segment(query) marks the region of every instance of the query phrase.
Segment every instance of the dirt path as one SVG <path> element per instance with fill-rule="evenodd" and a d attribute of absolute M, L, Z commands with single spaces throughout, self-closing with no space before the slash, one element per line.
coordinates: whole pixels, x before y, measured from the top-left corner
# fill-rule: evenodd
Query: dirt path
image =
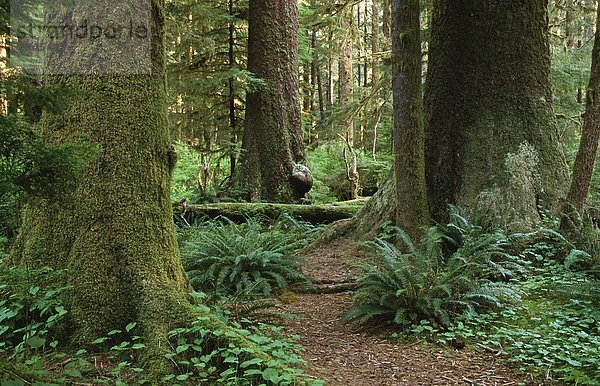
<path fill-rule="evenodd" d="M 357 331 L 353 326 L 339 324 L 339 318 L 352 304 L 351 293 L 328 294 L 300 294 L 292 296 L 283 307 L 285 312 L 296 314 L 300 319 L 286 322 L 286 329 L 291 335 L 300 335 L 300 342 L 305 348 L 304 357 L 307 362 L 307 373 L 326 381 L 327 385 L 350 385 L 354 386 L 399 385 L 530 385 L 538 384 L 506 365 L 497 361 L 495 356 L 467 349 L 457 350 L 425 344 L 405 344 L 393 342 Z M 347 283 L 352 276 L 351 262 L 358 260 L 358 252 L 345 240 L 338 240 L 326 247 L 312 251 L 308 256 L 305 270 L 318 282 L 330 284 Z"/>

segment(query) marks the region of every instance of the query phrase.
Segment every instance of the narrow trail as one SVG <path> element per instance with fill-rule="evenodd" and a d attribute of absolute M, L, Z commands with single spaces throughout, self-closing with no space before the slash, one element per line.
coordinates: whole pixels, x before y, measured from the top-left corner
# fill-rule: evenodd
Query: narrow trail
<path fill-rule="evenodd" d="M 290 320 L 285 323 L 287 332 L 291 335 L 299 335 L 299 342 L 306 348 L 303 356 L 307 363 L 306 372 L 324 380 L 328 386 L 347 385 L 357 386 L 398 385 L 487 385 L 534 385 L 538 384 L 502 362 L 492 355 L 468 349 L 457 350 L 424 343 L 409 344 L 393 342 L 384 338 L 384 334 L 378 336 L 359 331 L 355 326 L 339 324 L 339 318 L 352 306 L 351 292 L 319 294 L 296 294 L 287 297 L 282 311 L 297 315 L 299 320 Z M 359 258 L 358 249 L 348 240 L 341 239 L 306 254 L 305 272 L 327 292 L 338 286 L 347 286 L 355 272 L 351 268 L 352 262 Z"/>

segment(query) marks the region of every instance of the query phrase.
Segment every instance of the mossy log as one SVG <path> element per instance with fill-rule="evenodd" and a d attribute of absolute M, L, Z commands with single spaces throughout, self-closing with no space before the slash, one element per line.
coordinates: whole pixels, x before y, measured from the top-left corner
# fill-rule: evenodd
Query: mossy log
<path fill-rule="evenodd" d="M 184 208 L 180 207 L 175 209 L 175 212 L 186 219 L 190 223 L 195 220 L 203 217 L 214 218 L 221 216 L 225 217 L 233 221 L 243 221 L 248 217 L 252 217 L 261 216 L 270 219 L 277 219 L 282 213 L 286 213 L 292 216 L 314 224 L 325 224 L 353 217 L 362 207 L 366 201 L 355 200 L 350 203 L 319 205 L 274 204 L 270 203 L 223 203 L 196 205 L 190 205 Z"/>

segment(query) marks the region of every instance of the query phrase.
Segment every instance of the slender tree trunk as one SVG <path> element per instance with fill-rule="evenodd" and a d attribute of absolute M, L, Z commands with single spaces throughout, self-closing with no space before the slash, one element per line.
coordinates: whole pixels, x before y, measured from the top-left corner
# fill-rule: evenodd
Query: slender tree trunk
<path fill-rule="evenodd" d="M 247 102 L 243 143 L 243 152 L 238 166 L 237 185 L 246 199 L 282 203 L 298 201 L 311 187 L 304 185 L 299 187 L 293 183 L 292 175 L 297 164 L 306 164 L 300 115 L 298 69 L 298 9 L 296 0 L 251 0 L 249 8 L 248 69 L 266 83 L 247 95 Z"/>
<path fill-rule="evenodd" d="M 236 99 L 235 92 L 235 86 L 233 77 L 230 77 L 228 82 L 229 96 L 229 124 L 231 132 L 231 138 L 232 146 L 230 158 L 230 178 L 233 178 L 235 174 L 237 157 L 235 150 L 238 139 L 236 109 L 235 103 Z M 235 53 L 235 25 L 233 21 L 230 21 L 228 29 L 229 36 L 228 39 L 228 47 L 229 67 L 231 71 L 236 66 Z M 234 4 L 234 0 L 229 0 L 228 7 L 229 16 L 233 19 Z"/>
<path fill-rule="evenodd" d="M 331 54 L 333 47 L 333 32 L 329 31 L 329 46 L 330 50 L 329 51 L 327 71 L 327 79 L 328 83 L 327 94 L 327 110 L 330 111 L 334 103 L 334 96 L 335 92 L 334 88 L 333 67 L 333 58 Z"/>
<path fill-rule="evenodd" d="M 318 56 L 316 62 L 316 72 L 317 92 L 318 96 L 319 116 L 319 122 L 320 124 L 325 117 L 325 104 L 323 88 L 322 74 L 321 63 L 322 65 L 322 60 L 320 56 Z M 313 36 L 316 45 L 316 30 Z"/>
<path fill-rule="evenodd" d="M 362 66 L 360 60 L 362 60 L 364 54 L 363 47 L 364 49 L 361 39 L 357 39 L 357 43 L 359 60 L 356 67 L 357 67 L 357 85 L 359 89 L 363 85 L 362 82 L 363 78 L 362 73 Z M 359 38 L 360 36 L 362 20 L 362 11 L 359 3 L 356 8 L 357 8 L 356 15 L 356 30 Z"/>
<path fill-rule="evenodd" d="M 556 121 L 553 113 L 547 27 L 546 0 L 519 1 L 515 0 L 502 0 L 459 2 L 452 0 L 436 0 L 434 8 L 425 104 L 427 183 L 431 214 L 436 221 L 445 221 L 448 203 L 472 209 L 477 205 L 488 205 L 501 212 L 507 220 L 516 220 L 525 225 L 539 218 L 537 204 L 556 210 L 560 200 L 564 195 L 568 174 L 566 164 L 558 138 Z"/>
<path fill-rule="evenodd" d="M 383 33 L 385 40 L 385 45 L 386 49 L 389 49 L 391 42 L 391 0 L 383 0 Z"/>
<path fill-rule="evenodd" d="M 379 81 L 378 61 L 377 56 L 379 52 L 379 13 L 378 0 L 373 0 L 372 5 L 372 18 L 371 22 L 372 28 L 372 37 L 371 41 L 372 55 L 371 68 L 372 74 L 372 86 L 376 87 Z"/>
<path fill-rule="evenodd" d="M 363 67 L 364 67 L 363 72 L 363 85 L 366 87 L 368 84 L 368 61 L 366 57 L 367 48 L 369 43 L 368 38 L 368 14 L 367 1 L 365 1 L 363 5 L 364 5 L 364 10 L 363 33 L 363 62 L 364 60 Z"/>
<path fill-rule="evenodd" d="M 316 48 L 317 50 L 316 30 L 313 30 L 311 34 L 310 33 L 311 40 L 312 58 L 310 66 L 310 130 L 309 143 L 314 143 L 317 139 L 316 127 L 317 119 L 317 105 L 316 101 L 318 85 L 317 84 L 318 60 L 317 53 Z"/>
<path fill-rule="evenodd" d="M 414 240 L 418 240 L 422 233 L 422 228 L 428 223 L 429 219 L 425 178 L 425 164 L 424 147 L 425 137 L 423 121 L 423 106 L 421 86 L 421 49 L 420 26 L 420 11 L 419 0 L 392 0 L 392 48 L 394 112 L 394 161 L 396 197 L 396 225 L 409 234 Z"/>
<path fill-rule="evenodd" d="M 7 87 L 8 83 L 7 81 L 8 77 L 7 67 L 8 63 L 7 44 L 6 39 L 4 35 L 0 35 L 0 79 L 3 83 L 3 86 Z M 8 116 L 9 103 L 8 92 L 4 92 L 0 94 L 0 115 Z"/>
<path fill-rule="evenodd" d="M 573 174 L 570 189 L 566 201 L 565 214 L 569 214 L 573 209 L 578 211 L 582 210 L 587 201 L 597 155 L 600 137 L 600 21 L 600 9 L 599 7 L 596 25 L 595 40 L 592 55 L 592 60 L 591 75 L 588 86 L 586 96 L 586 112 L 584 116 L 584 124 L 581 137 L 579 150 L 575 161 Z M 565 228 L 564 220 L 561 227 Z"/>
<path fill-rule="evenodd" d="M 346 27 L 346 34 L 342 46 L 342 52 L 339 61 L 339 94 L 340 106 L 345 107 L 349 106 L 353 102 L 354 86 L 353 61 L 353 36 L 352 32 L 353 7 L 349 6 L 344 15 L 344 20 Z M 354 147 L 354 117 L 351 117 L 345 124 L 345 136 L 350 146 Z"/>
<path fill-rule="evenodd" d="M 574 7 L 573 0 L 565 0 L 565 29 L 566 47 L 571 49 L 574 45 L 575 34 L 574 28 L 573 9 Z"/>

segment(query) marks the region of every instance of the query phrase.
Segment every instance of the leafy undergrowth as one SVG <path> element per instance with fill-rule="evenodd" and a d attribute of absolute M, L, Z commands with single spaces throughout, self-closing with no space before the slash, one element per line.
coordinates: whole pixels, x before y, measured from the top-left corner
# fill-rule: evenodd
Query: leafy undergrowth
<path fill-rule="evenodd" d="M 380 260 L 362 266 L 365 272 L 359 279 L 359 288 L 355 295 L 355 306 L 345 317 L 363 322 L 374 321 L 400 326 L 400 330 L 392 336 L 411 339 L 415 337 L 460 348 L 471 344 L 494 353 L 533 375 L 572 384 L 587 385 L 600 385 L 600 278 L 597 251 L 597 227 L 584 245 L 592 254 L 579 249 L 554 230 L 542 227 L 534 232 L 523 234 L 507 234 L 492 227 L 472 223 L 452 208 L 452 223 L 430 229 L 417 247 L 404 237 L 405 253 L 388 243 L 379 240 L 376 245 L 380 254 Z"/>
<path fill-rule="evenodd" d="M 542 377 L 583 385 L 596 385 L 600 383 L 600 318 L 598 282 L 590 279 L 586 274 L 569 271 L 562 264 L 552 261 L 547 261 L 539 267 L 530 267 L 530 279 L 519 282 L 518 286 L 524 291 L 525 295 L 521 304 L 504 309 L 482 313 L 456 321 L 446 329 L 442 330 L 426 321 L 412 328 L 411 332 L 427 336 L 436 341 L 446 344 L 475 344 L 515 364 L 521 369 Z"/>
<path fill-rule="evenodd" d="M 251 299 L 270 296 L 279 291 L 285 290 L 292 284 L 309 282 L 300 268 L 300 262 L 295 252 L 310 243 L 321 229 L 308 223 L 299 221 L 284 213 L 278 220 L 273 223 L 253 218 L 247 219 L 245 223 L 238 224 L 224 218 L 204 222 L 194 226 L 181 229 L 180 236 L 183 263 L 195 290 L 206 293 L 213 299 L 240 297 Z"/>
<path fill-rule="evenodd" d="M 60 338 L 69 330 L 68 311 L 61 301 L 68 293 L 69 288 L 61 286 L 61 276 L 67 273 L 50 270 L 12 269 L 0 269 L 0 316 L 0 386 L 84 384 L 112 384 L 116 385 L 157 384 L 143 360 L 147 346 L 135 322 L 100 337 L 89 347 L 74 347 L 64 344 Z M 211 310 L 228 328 L 208 330 L 205 326 L 210 324 L 201 319 L 186 328 L 174 329 L 167 334 L 171 352 L 164 357 L 172 364 L 173 372 L 162 379 L 163 384 L 283 385 L 300 383 L 318 386 L 322 383 L 304 374 L 299 368 L 303 363 L 300 354 L 302 348 L 292 339 L 282 336 L 280 328 L 271 324 L 260 322 L 262 315 L 255 311 L 266 307 L 263 303 L 245 302 L 234 311 L 226 310 L 221 303 Z M 253 345 L 239 347 L 231 343 L 228 334 L 233 334 L 231 326 Z M 193 292 L 193 298 L 203 301 L 207 300 L 207 295 Z M 209 310 L 206 305 L 198 305 L 206 314 Z M 285 233 L 282 227 L 278 232 Z"/>

